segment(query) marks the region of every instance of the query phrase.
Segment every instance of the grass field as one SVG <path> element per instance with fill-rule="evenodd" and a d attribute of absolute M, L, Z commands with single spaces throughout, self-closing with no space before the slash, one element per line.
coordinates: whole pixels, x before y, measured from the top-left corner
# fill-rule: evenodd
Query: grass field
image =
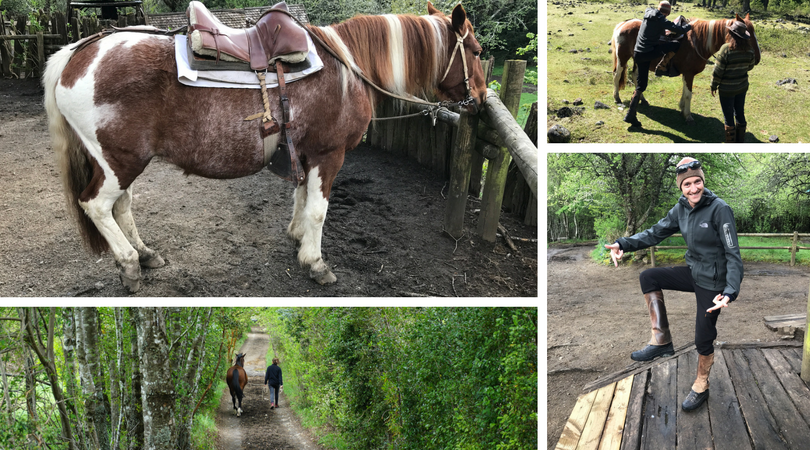
<path fill-rule="evenodd" d="M 547 128 L 558 123 L 571 131 L 571 142 L 612 143 L 723 142 L 724 136 L 722 111 L 718 99 L 710 96 L 712 58 L 704 71 L 695 77 L 691 110 L 696 124 L 688 126 L 678 108 L 683 86 L 681 77 L 655 77 L 652 73 L 645 95 L 651 105 L 639 108 L 638 119 L 643 123 L 643 128 L 631 128 L 622 121 L 633 90 L 631 82 L 620 94 L 624 105 L 617 107 L 613 99 L 612 64 L 609 41 L 616 24 L 626 19 L 642 17 L 646 6 L 621 3 L 568 2 L 563 4 L 548 4 L 547 69 Z M 746 142 L 768 142 L 769 136 L 776 135 L 782 143 L 810 142 L 810 26 L 799 23 L 777 22 L 778 17 L 755 12 L 751 14 L 762 54 L 762 60 L 749 74 L 750 87 L 747 95 L 745 112 L 748 125 Z M 711 11 L 693 4 L 679 2 L 673 9 L 671 20 L 681 14 L 689 18 L 713 19 L 731 18 L 732 4 L 727 9 Z M 555 112 L 565 105 L 563 100 L 573 101 L 582 97 L 584 113 L 559 120 Z M 777 81 L 792 77 L 798 81 L 790 90 L 776 85 Z M 594 109 L 595 100 L 608 105 L 611 109 Z"/>

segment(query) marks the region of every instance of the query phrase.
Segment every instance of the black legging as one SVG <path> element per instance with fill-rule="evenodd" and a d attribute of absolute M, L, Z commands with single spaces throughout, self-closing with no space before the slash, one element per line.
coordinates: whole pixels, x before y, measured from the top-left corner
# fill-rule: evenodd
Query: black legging
<path fill-rule="evenodd" d="M 697 306 L 695 328 L 695 343 L 698 353 L 702 355 L 709 355 L 714 352 L 713 343 L 717 335 L 716 324 L 721 309 L 714 310 L 710 314 L 705 311 L 714 306 L 713 299 L 723 292 L 707 290 L 696 285 L 691 275 L 691 270 L 685 266 L 678 267 L 656 268 L 647 269 L 640 274 L 640 282 L 642 291 L 645 295 L 650 292 L 664 290 L 673 290 L 685 292 L 692 292 L 696 293 Z"/>
<path fill-rule="evenodd" d="M 726 97 L 722 96 L 719 96 L 726 126 L 735 126 L 735 116 L 736 118 L 736 122 L 744 126 L 746 123 L 744 112 L 745 99 L 747 91 L 733 96 Z"/>
<path fill-rule="evenodd" d="M 648 82 L 651 61 L 670 52 L 677 52 L 680 46 L 680 41 L 672 41 L 670 42 L 663 42 L 657 45 L 655 49 L 649 52 L 642 53 L 634 52 L 634 60 L 638 70 L 638 77 L 635 90 L 642 92 L 646 90 Z"/>

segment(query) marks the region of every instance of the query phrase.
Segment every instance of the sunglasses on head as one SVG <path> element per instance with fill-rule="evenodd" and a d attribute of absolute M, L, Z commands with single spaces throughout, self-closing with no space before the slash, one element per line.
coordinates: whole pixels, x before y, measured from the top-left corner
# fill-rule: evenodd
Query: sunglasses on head
<path fill-rule="evenodd" d="M 699 161 L 696 160 L 676 167 L 676 173 L 679 174 L 683 173 L 690 169 L 697 169 L 701 168 L 701 164 Z"/>

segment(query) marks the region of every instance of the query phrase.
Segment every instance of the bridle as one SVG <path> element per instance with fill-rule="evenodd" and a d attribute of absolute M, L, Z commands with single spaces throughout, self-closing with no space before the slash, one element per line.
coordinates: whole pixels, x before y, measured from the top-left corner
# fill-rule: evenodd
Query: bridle
<path fill-rule="evenodd" d="M 457 42 L 451 53 L 451 57 L 443 77 L 439 82 L 440 85 L 446 79 L 453 64 L 457 49 L 460 53 L 463 67 L 465 90 L 466 95 L 465 99 L 458 103 L 459 106 L 465 106 L 474 102 L 474 98 L 471 95 L 471 90 L 469 82 L 469 75 L 463 41 L 469 35 L 469 28 L 462 37 L 458 32 L 455 32 L 457 38 Z"/>

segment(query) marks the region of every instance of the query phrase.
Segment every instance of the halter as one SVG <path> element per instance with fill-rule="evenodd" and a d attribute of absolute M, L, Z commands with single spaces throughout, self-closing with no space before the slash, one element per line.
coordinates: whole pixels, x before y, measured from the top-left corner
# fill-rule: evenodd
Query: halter
<path fill-rule="evenodd" d="M 469 34 L 469 30 L 468 28 L 463 37 L 456 31 L 457 41 L 456 45 L 451 53 L 451 57 L 443 77 L 439 82 L 440 85 L 446 78 L 454 61 L 457 49 L 460 53 L 463 67 L 466 98 L 461 102 L 459 102 L 459 105 L 464 106 L 468 105 L 474 100 L 471 95 L 471 91 L 469 83 L 468 67 L 466 62 L 466 58 L 463 41 Z"/>

